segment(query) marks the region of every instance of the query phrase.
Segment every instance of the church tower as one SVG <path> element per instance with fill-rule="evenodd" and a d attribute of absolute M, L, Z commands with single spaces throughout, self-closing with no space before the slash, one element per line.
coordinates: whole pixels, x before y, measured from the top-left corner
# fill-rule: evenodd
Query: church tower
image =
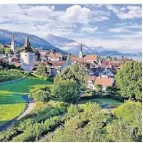
<path fill-rule="evenodd" d="M 82 50 L 82 43 L 81 45 L 79 54 L 79 58 L 83 58 L 83 50 L 82 52 L 83 48 Z"/>
<path fill-rule="evenodd" d="M 12 32 L 12 36 L 11 45 L 11 49 L 13 52 L 14 54 L 15 52 L 15 45 L 14 34 Z"/>
<path fill-rule="evenodd" d="M 28 72 L 31 72 L 34 67 L 35 61 L 35 54 L 32 48 L 31 47 L 30 41 L 28 37 L 26 37 L 25 40 L 24 47 L 20 54 L 21 64 L 21 68 Z"/>

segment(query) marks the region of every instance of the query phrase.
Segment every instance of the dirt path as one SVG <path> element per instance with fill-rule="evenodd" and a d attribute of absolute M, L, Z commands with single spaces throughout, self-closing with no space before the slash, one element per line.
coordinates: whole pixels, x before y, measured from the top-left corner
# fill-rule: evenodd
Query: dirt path
<path fill-rule="evenodd" d="M 29 98 L 28 99 L 28 95 L 23 95 L 24 100 L 28 103 L 26 110 L 19 116 L 16 118 L 10 121 L 4 125 L 0 127 L 0 132 L 4 131 L 5 130 L 11 126 L 12 124 L 18 120 L 19 120 L 30 113 L 34 108 L 35 106 L 35 102 Z"/>

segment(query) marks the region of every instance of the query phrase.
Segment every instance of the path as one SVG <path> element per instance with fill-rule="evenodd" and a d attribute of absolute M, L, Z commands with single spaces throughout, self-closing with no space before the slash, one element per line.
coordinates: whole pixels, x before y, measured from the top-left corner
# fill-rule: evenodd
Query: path
<path fill-rule="evenodd" d="M 23 95 L 24 100 L 28 103 L 26 110 L 19 116 L 16 118 L 10 121 L 4 125 L 0 127 L 0 132 L 4 131 L 5 130 L 9 127 L 15 122 L 18 120 L 19 120 L 28 114 L 33 110 L 35 106 L 35 102 L 29 98 L 28 99 L 28 95 Z"/>

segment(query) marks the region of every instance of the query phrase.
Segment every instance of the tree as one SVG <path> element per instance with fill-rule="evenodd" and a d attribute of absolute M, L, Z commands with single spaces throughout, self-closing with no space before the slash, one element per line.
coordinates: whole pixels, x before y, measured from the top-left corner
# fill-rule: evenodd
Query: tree
<path fill-rule="evenodd" d="M 142 88 L 142 70 L 141 63 L 139 62 L 133 61 L 129 61 L 122 65 L 121 69 L 117 72 L 117 75 L 115 77 L 115 82 L 118 89 L 119 87 L 119 93 L 122 95 L 120 96 L 131 98 L 141 99 L 142 98 L 141 94 Z"/>
<path fill-rule="evenodd" d="M 40 76 L 47 77 L 48 76 L 47 71 L 47 69 L 45 65 L 41 63 L 38 65 L 38 67 L 35 72 L 35 74 Z"/>
<path fill-rule="evenodd" d="M 78 85 L 75 81 L 71 80 L 62 80 L 64 81 L 60 81 L 56 83 L 54 83 L 51 89 L 52 98 L 54 98 L 54 99 L 63 101 L 68 102 L 73 102 L 77 100 L 79 98 L 80 94 L 80 88 L 79 83 Z"/>
<path fill-rule="evenodd" d="M 136 102 L 132 101 L 128 100 L 130 101 L 127 101 L 123 104 L 114 110 L 113 113 L 117 118 L 122 120 L 128 124 L 128 126 L 130 126 L 134 131 L 134 137 L 136 141 L 139 141 L 142 134 L 142 125 L 141 127 L 142 121 L 142 104 L 140 102 Z"/>
<path fill-rule="evenodd" d="M 113 122 L 107 125 L 108 140 L 110 140 L 107 142 L 132 142 L 134 141 L 133 130 L 135 128 L 133 128 L 128 124 L 129 123 L 123 120 L 114 120 Z"/>
<path fill-rule="evenodd" d="M 30 89 L 30 97 L 36 101 L 46 102 L 47 101 L 50 99 L 50 86 L 41 85 L 38 85 L 34 86 L 34 87 Z"/>
<path fill-rule="evenodd" d="M 95 84 L 95 87 L 97 92 L 101 92 L 102 90 L 102 85 L 98 84 Z"/>
<path fill-rule="evenodd" d="M 109 86 L 106 88 L 106 90 L 107 92 L 112 93 L 113 91 L 113 87 Z"/>
<path fill-rule="evenodd" d="M 12 54 L 14 52 L 9 48 L 5 48 L 5 54 Z"/>
<path fill-rule="evenodd" d="M 85 68 L 82 64 L 76 63 L 73 64 L 69 67 L 65 69 L 55 77 L 54 82 L 55 83 L 62 80 L 73 80 L 75 81 L 82 86 L 85 86 L 85 82 L 87 81 L 87 76 L 88 76 L 87 72 Z"/>

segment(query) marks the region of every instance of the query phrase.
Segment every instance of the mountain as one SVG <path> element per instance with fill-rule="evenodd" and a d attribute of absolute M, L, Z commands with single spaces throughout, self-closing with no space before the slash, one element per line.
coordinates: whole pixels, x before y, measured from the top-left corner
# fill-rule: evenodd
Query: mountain
<path fill-rule="evenodd" d="M 66 54 L 64 53 L 67 53 L 62 50 L 54 46 L 47 41 L 37 36 L 26 33 L 18 32 L 13 32 L 14 34 L 15 39 L 16 43 L 16 45 L 21 46 L 25 45 L 24 44 L 24 41 L 26 36 L 29 36 L 30 40 L 32 46 L 36 48 L 42 48 L 46 50 L 52 49 L 56 49 L 56 51 Z M 7 30 L 0 29 L 0 43 L 3 44 L 9 44 L 11 43 L 12 33 L 11 31 L 7 31 Z"/>
<path fill-rule="evenodd" d="M 58 47 L 63 50 L 71 53 L 74 54 L 78 55 L 80 50 L 81 45 L 82 44 L 78 42 L 73 40 L 64 38 L 50 34 L 48 35 L 44 38 L 44 39 L 53 45 L 57 47 Z M 122 56 L 120 55 L 129 56 L 138 56 L 142 54 L 140 53 L 122 53 L 118 51 L 110 49 L 107 49 L 101 46 L 95 47 L 89 47 L 82 43 L 83 47 L 83 53 L 86 54 L 95 54 L 99 56 Z"/>
<path fill-rule="evenodd" d="M 44 38 L 44 39 L 53 45 L 60 48 L 61 49 L 65 51 L 69 52 L 73 54 L 78 54 L 80 50 L 81 44 L 82 43 L 80 43 L 76 41 L 64 38 L 50 34 L 48 35 Z M 82 45 L 84 53 L 88 53 L 90 49 L 86 45 L 82 44 Z"/>
<path fill-rule="evenodd" d="M 57 47 L 58 47 L 63 50 L 71 53 L 74 54 L 78 55 L 80 50 L 81 45 L 82 44 L 78 42 L 73 40 L 64 38 L 50 34 L 48 35 L 44 38 L 44 39 L 53 45 Z M 113 53 L 120 54 L 116 51 L 107 51 L 104 47 L 100 46 L 96 47 L 89 47 L 82 43 L 83 51 L 84 54 L 92 54 L 101 55 L 99 56 L 104 55 L 102 56 L 106 55 L 110 55 L 115 54 Z"/>

